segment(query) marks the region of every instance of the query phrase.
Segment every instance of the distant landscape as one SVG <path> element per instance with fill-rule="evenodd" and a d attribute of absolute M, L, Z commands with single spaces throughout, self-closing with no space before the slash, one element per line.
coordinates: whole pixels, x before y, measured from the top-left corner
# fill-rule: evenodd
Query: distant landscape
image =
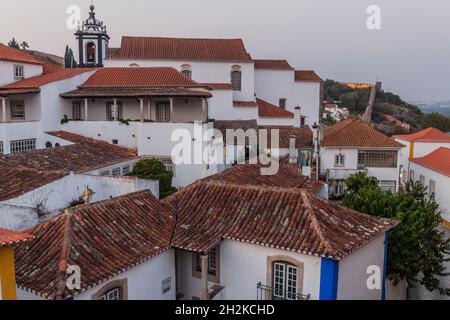
<path fill-rule="evenodd" d="M 450 101 L 439 101 L 437 102 L 412 102 L 412 104 L 419 106 L 424 113 L 431 113 L 435 112 L 450 116 Z"/>

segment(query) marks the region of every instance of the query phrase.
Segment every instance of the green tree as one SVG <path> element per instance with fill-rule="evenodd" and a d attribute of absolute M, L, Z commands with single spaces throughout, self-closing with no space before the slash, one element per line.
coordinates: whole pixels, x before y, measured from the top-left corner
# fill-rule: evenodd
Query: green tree
<path fill-rule="evenodd" d="M 20 45 L 19 44 L 14 37 L 8 42 L 8 46 L 16 49 L 20 49 Z"/>
<path fill-rule="evenodd" d="M 396 285 L 402 280 L 406 280 L 409 286 L 414 287 L 418 283 L 423 284 L 428 291 L 438 290 L 442 295 L 450 295 L 450 288 L 442 288 L 438 277 L 448 275 L 444 263 L 450 259 L 446 258 L 450 253 L 450 239 L 445 239 L 445 234 L 438 229 L 441 219 L 441 212 L 433 194 L 429 195 L 426 190 L 419 182 L 413 183 L 407 183 L 405 190 L 395 194 L 381 189 L 376 178 L 368 177 L 366 173 L 359 173 L 350 177 L 346 182 L 348 188 L 344 197 L 344 205 L 352 209 L 385 218 L 397 219 L 401 222 L 390 234 L 387 268 L 388 275 Z"/>
<path fill-rule="evenodd" d="M 132 172 L 127 176 L 131 176 L 143 179 L 151 179 L 158 180 L 160 185 L 160 197 L 161 199 L 169 196 L 178 191 L 177 189 L 172 186 L 173 173 L 167 170 L 163 163 L 161 161 L 153 159 L 147 159 L 138 162 L 134 167 Z"/>
<path fill-rule="evenodd" d="M 24 41 L 20 43 L 20 48 L 23 50 L 25 50 L 29 48 L 29 45 L 27 41 Z"/>
<path fill-rule="evenodd" d="M 449 132 L 450 130 L 450 117 L 434 112 L 436 113 L 433 113 L 427 114 L 424 120 L 422 125 L 424 129 L 431 127 L 437 128 L 438 129 L 444 132 Z"/>
<path fill-rule="evenodd" d="M 65 53 L 64 58 L 65 68 L 76 68 L 77 66 L 77 62 L 76 62 L 74 57 L 73 50 L 67 45 L 65 49 Z"/>

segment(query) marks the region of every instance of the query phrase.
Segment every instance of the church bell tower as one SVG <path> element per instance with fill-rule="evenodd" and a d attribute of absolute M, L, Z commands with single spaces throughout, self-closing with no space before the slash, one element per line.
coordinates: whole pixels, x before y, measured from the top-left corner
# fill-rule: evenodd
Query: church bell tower
<path fill-rule="evenodd" d="M 102 21 L 96 18 L 94 10 L 95 9 L 94 5 L 91 5 L 88 19 L 82 22 L 75 34 L 78 44 L 78 55 L 79 67 L 84 68 L 94 68 L 103 67 L 103 61 L 106 56 L 110 37 L 108 36 L 106 28 Z"/>

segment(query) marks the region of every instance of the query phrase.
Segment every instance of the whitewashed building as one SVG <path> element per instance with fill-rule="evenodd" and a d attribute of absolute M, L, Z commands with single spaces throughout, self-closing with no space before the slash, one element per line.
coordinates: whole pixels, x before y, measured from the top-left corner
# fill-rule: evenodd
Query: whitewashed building
<path fill-rule="evenodd" d="M 377 131 L 359 120 L 347 119 L 332 126 L 325 128 L 323 137 L 320 142 L 320 175 L 325 178 L 330 187 L 330 194 L 338 196 L 342 195 L 345 190 L 345 180 L 351 175 L 360 172 L 365 172 L 370 176 L 376 177 L 379 181 L 381 187 L 386 190 L 390 190 L 394 192 L 398 191 L 399 187 L 400 168 L 402 159 L 402 151 L 403 145 Z"/>
<path fill-rule="evenodd" d="M 370 299 L 377 300 L 386 298 L 386 274 L 387 234 L 396 222 L 359 213 L 336 206 L 304 190 L 204 181 L 192 185 L 161 202 L 147 190 L 108 200 L 69 209 L 26 231 L 35 238 L 16 248 L 17 264 L 18 299 L 133 300 L 196 300 L 237 300 Z M 65 285 L 68 275 L 74 273 L 68 266 L 80 266 L 81 290 L 71 289 Z M 367 271 L 370 266 L 378 266 L 380 286 L 373 288 L 367 286 Z M 52 259 L 54 250 L 59 251 L 57 260 Z"/>
<path fill-rule="evenodd" d="M 416 180 L 418 178 L 410 175 L 411 159 L 423 157 L 442 147 L 446 148 L 450 148 L 450 135 L 439 130 L 431 127 L 412 134 L 398 135 L 394 137 L 397 141 L 406 146 L 402 151 L 401 161 L 403 181 L 404 183 L 411 179 Z"/>

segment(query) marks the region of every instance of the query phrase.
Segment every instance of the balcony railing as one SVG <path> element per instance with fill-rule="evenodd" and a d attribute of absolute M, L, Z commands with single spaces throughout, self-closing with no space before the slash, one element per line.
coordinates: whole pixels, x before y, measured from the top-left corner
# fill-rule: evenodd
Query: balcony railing
<path fill-rule="evenodd" d="M 287 290 L 278 290 L 271 287 L 266 286 L 261 283 L 257 283 L 257 300 L 310 300 L 310 294 L 306 295 Z"/>

